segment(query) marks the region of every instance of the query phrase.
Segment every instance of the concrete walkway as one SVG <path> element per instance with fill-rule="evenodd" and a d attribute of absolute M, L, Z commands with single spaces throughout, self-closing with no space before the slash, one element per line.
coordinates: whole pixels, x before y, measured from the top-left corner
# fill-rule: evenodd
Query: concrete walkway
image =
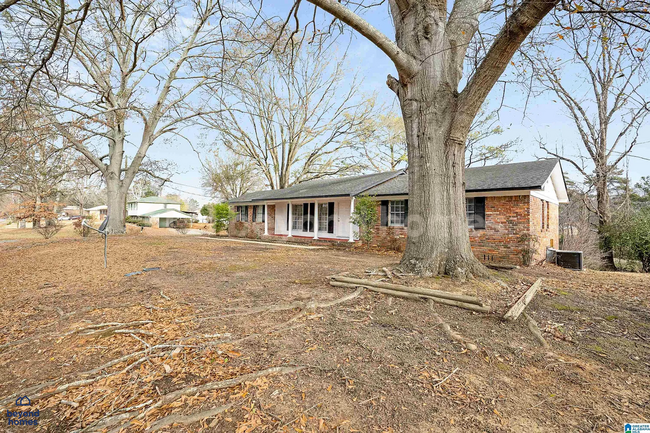
<path fill-rule="evenodd" d="M 304 249 L 321 249 L 326 248 L 321 246 L 316 246 L 296 245 L 280 243 L 270 242 L 266 242 L 250 240 L 243 240 L 227 238 L 210 237 L 202 236 L 199 238 L 220 241 L 232 242 L 241 243 L 249 243 L 262 245 L 269 246 L 284 247 Z"/>

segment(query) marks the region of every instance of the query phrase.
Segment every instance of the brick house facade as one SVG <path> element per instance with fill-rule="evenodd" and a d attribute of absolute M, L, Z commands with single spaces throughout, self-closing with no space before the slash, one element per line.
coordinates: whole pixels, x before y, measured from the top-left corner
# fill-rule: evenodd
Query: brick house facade
<path fill-rule="evenodd" d="M 358 238 L 358 229 L 350 220 L 356 195 L 368 195 L 377 200 L 379 220 L 375 227 L 372 244 L 394 250 L 403 250 L 408 236 L 408 178 L 403 171 L 335 179 L 311 181 L 282 190 L 251 193 L 230 202 L 239 215 L 229 226 L 229 235 L 238 237 L 279 239 L 297 242 L 333 241 L 352 242 Z M 526 265 L 541 262 L 545 258 L 547 246 L 557 248 L 559 241 L 559 204 L 568 201 L 561 166 L 557 160 L 537 161 L 476 168 L 466 170 L 466 190 L 469 234 L 472 250 L 477 258 L 483 263 Z"/>

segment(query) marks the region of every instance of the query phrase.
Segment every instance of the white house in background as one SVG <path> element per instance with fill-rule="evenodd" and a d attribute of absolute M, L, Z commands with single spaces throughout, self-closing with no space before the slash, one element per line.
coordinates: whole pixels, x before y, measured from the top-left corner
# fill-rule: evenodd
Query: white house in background
<path fill-rule="evenodd" d="M 181 219 L 191 220 L 191 216 L 181 212 L 181 203 L 177 201 L 160 197 L 146 197 L 127 202 L 127 215 L 133 217 L 141 218 L 149 220 L 154 227 L 165 228 L 169 227 L 172 222 Z"/>
<path fill-rule="evenodd" d="M 88 216 L 94 219 L 101 221 L 105 219 L 107 215 L 107 205 L 99 205 L 101 206 L 97 206 L 90 208 L 85 208 L 84 210 Z"/>

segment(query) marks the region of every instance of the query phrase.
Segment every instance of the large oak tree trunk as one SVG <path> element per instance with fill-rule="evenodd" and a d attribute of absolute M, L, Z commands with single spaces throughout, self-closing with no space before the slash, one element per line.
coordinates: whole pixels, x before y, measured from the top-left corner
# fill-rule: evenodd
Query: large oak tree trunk
<path fill-rule="evenodd" d="M 431 2 L 411 2 L 411 8 L 419 8 L 396 21 L 396 39 L 399 47 L 417 59 L 422 59 L 419 73 L 407 80 L 400 76 L 400 84 L 388 82 L 389 86 L 398 94 L 405 126 L 408 147 L 409 175 L 409 231 L 406 248 L 402 261 L 402 266 L 423 275 L 447 274 L 463 279 L 470 276 L 486 275 L 487 271 L 471 252 L 466 216 L 464 172 L 465 160 L 465 144 L 470 127 L 459 131 L 455 122 L 458 104 L 458 85 L 462 75 L 455 49 L 450 47 L 450 43 L 445 34 L 446 9 L 444 5 Z"/>
<path fill-rule="evenodd" d="M 123 187 L 123 182 L 119 179 L 119 175 L 114 175 L 110 173 L 106 176 L 107 192 L 107 215 L 110 216 L 106 229 L 109 234 L 123 234 L 126 232 L 125 221 L 126 197 L 126 192 Z"/>

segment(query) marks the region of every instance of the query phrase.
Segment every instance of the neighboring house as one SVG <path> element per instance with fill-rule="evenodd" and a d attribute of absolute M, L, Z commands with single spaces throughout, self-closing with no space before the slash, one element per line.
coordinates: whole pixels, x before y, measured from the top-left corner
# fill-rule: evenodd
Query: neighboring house
<path fill-rule="evenodd" d="M 229 231 L 232 236 L 262 237 L 267 236 L 282 236 L 309 241 L 318 239 L 355 241 L 358 230 L 350 221 L 355 199 L 358 195 L 369 195 L 376 199 L 380 217 L 373 239 L 373 244 L 390 246 L 404 242 L 408 232 L 408 174 L 402 170 L 359 176 L 313 180 L 284 189 L 248 193 L 230 201 L 237 215 L 235 223 L 230 224 Z M 546 247 L 559 247 L 559 204 L 569 202 L 561 164 L 555 158 L 535 161 L 465 169 L 467 221 L 472 249 L 476 257 L 483 262 L 510 264 L 521 264 L 544 259 Z"/>
<path fill-rule="evenodd" d="M 107 214 L 107 205 L 99 205 L 101 206 L 97 206 L 90 208 L 85 208 L 84 210 L 89 217 L 96 220 L 101 221 L 102 221 L 106 218 Z"/>
<path fill-rule="evenodd" d="M 66 206 L 61 209 L 61 215 L 64 216 L 76 216 L 80 215 L 80 207 L 78 206 Z"/>
<path fill-rule="evenodd" d="M 191 216 L 181 211 L 181 203 L 176 201 L 160 197 L 146 197 L 127 202 L 127 215 L 133 217 L 141 218 L 150 222 L 153 227 L 165 228 L 169 227 L 172 222 L 181 219 L 191 220 Z"/>

